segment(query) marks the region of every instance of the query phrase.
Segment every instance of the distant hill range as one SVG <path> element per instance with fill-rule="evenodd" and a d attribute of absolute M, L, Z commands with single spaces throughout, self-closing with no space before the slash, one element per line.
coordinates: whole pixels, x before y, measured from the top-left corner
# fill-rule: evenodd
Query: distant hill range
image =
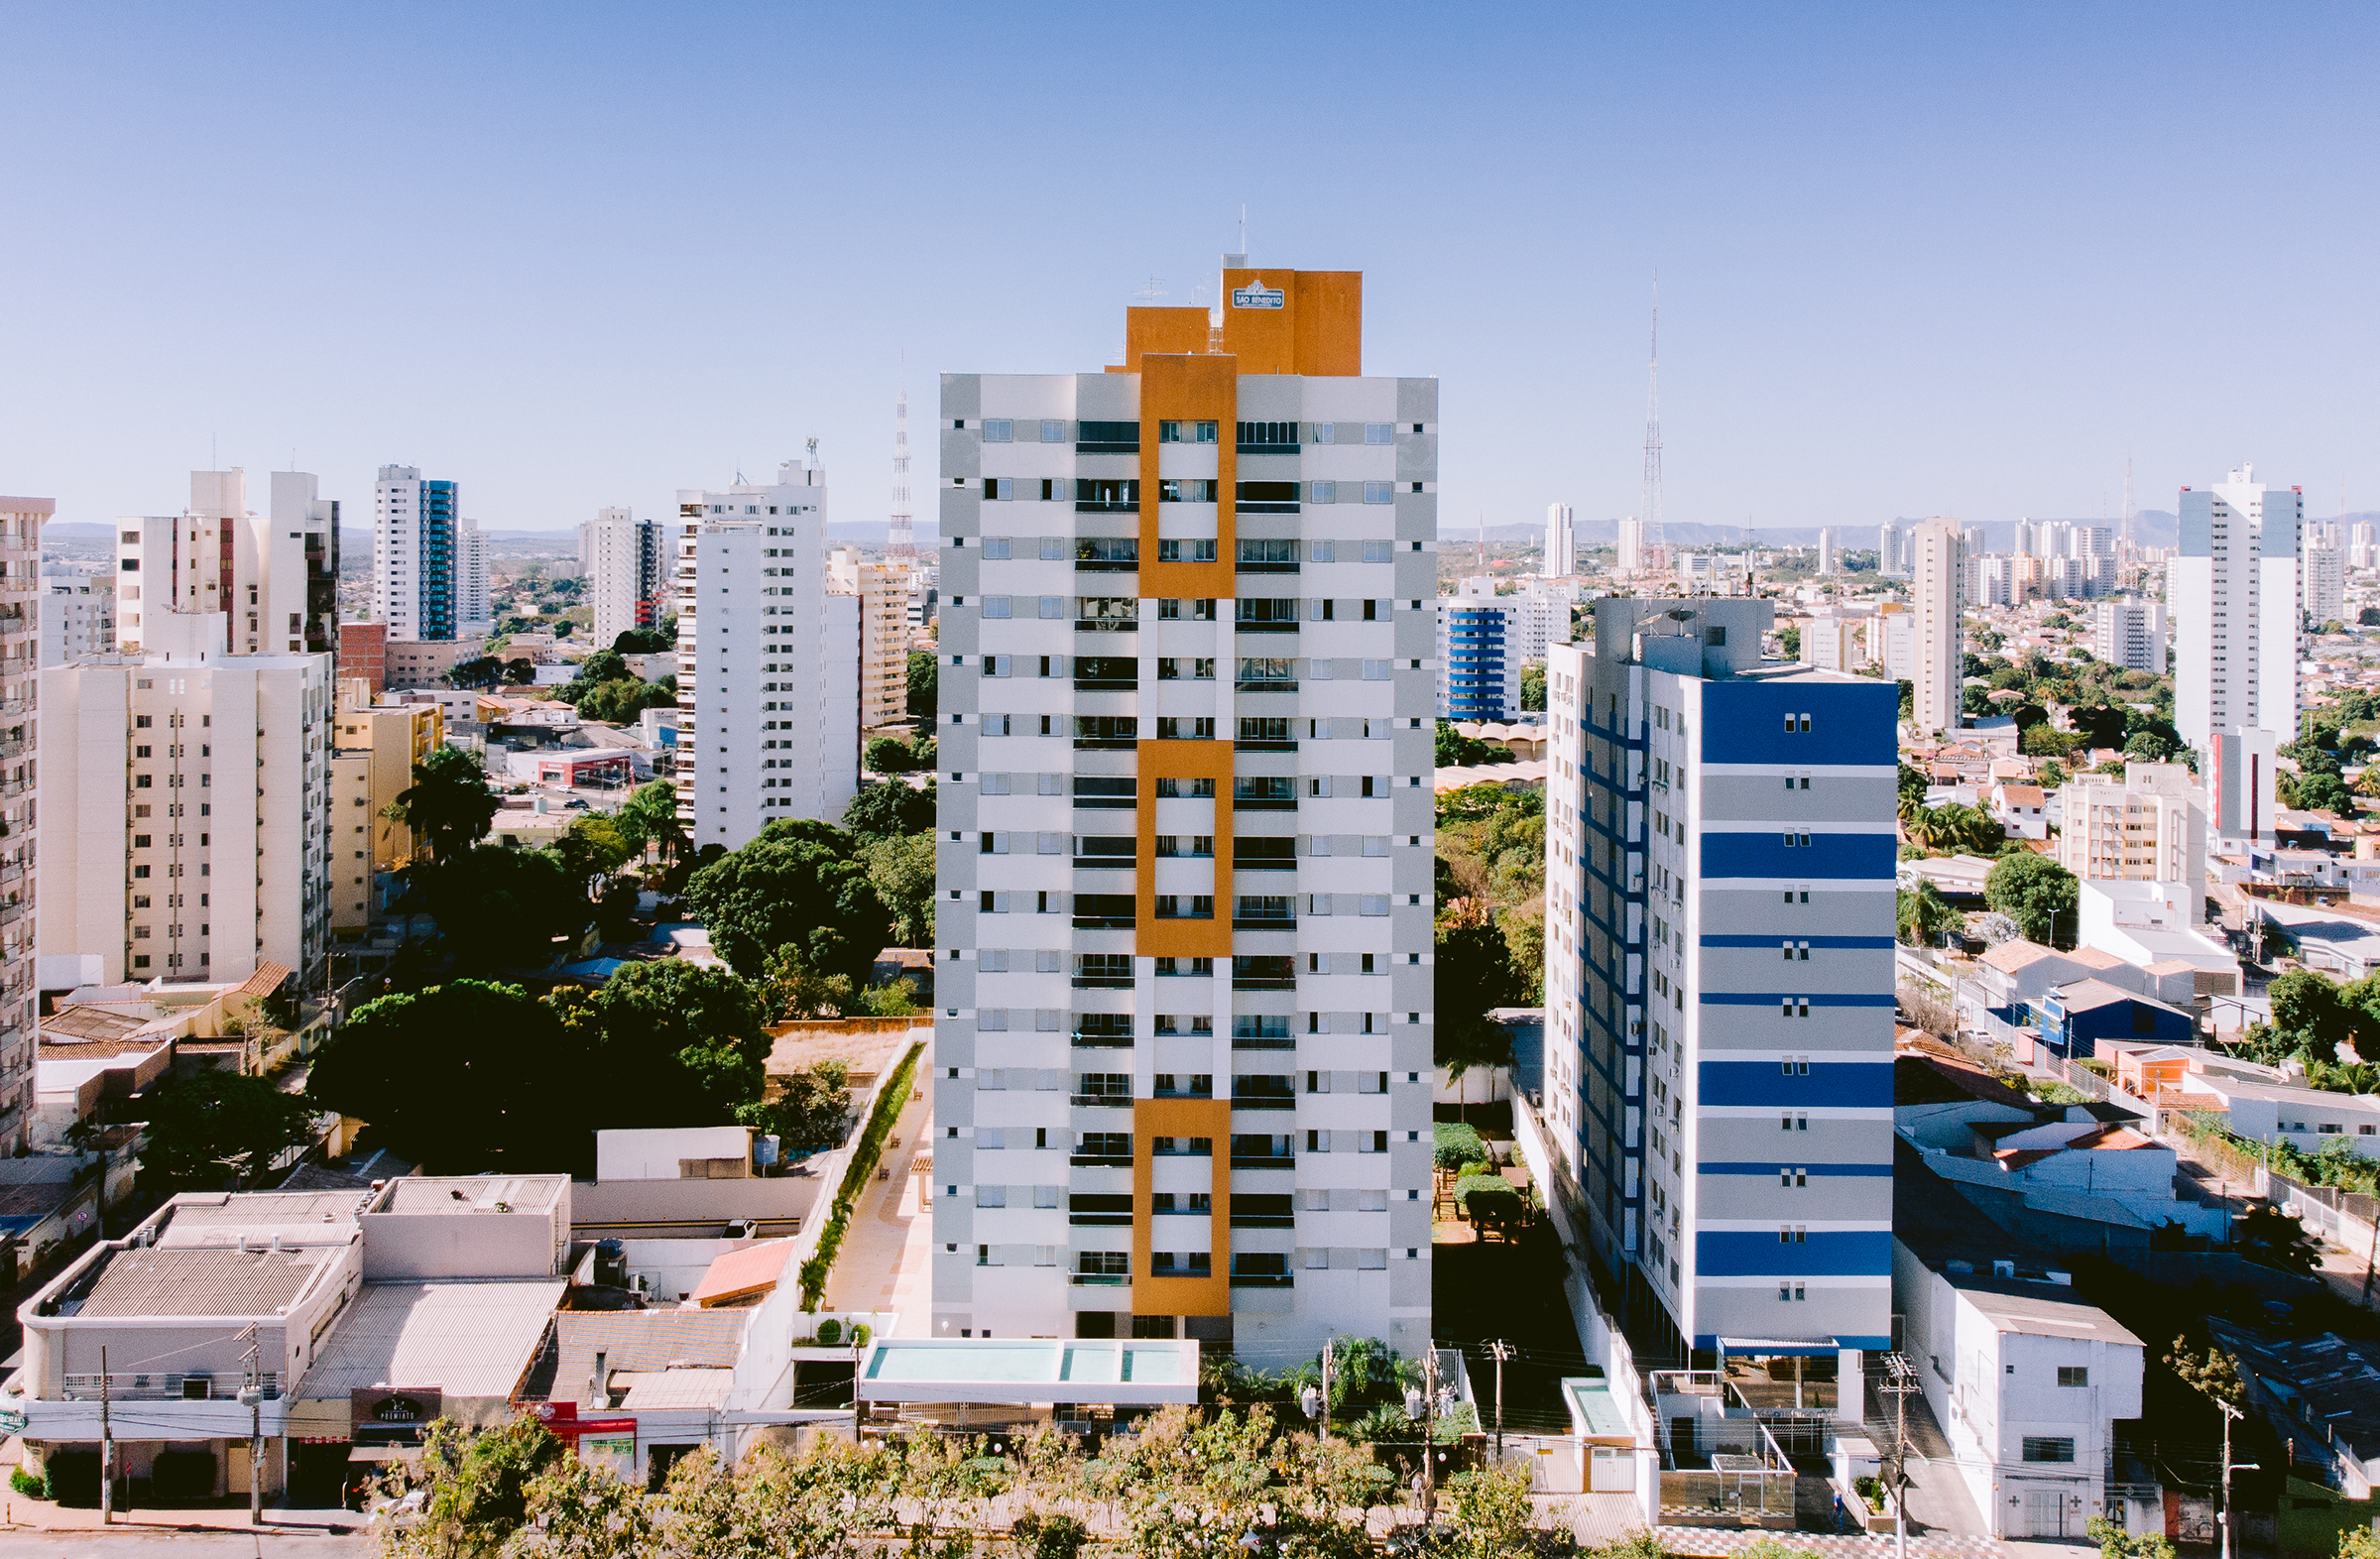
<path fill-rule="evenodd" d="M 1815 546 L 1820 528 L 1713 526 L 1691 523 L 1669 523 L 1665 528 L 1669 544 L 1688 548 L 1753 544 L 1772 547 Z M 2135 538 L 2140 545 L 2170 547 L 2178 544 L 2178 517 L 2170 512 L 2145 510 L 2135 513 Z M 1850 551 L 1875 549 L 1880 522 L 1847 523 L 1836 529 L 1838 545 Z M 1542 524 L 1488 525 L 1485 536 L 1490 544 L 1543 540 Z M 2013 551 L 2017 521 L 1981 522 L 1987 550 Z M 1581 522 L 1577 528 L 1583 543 L 1608 545 L 1616 541 L 1616 521 Z M 1479 527 L 1441 526 L 1441 549 L 1453 549 L 1480 537 Z M 2041 515 L 2033 523 L 2052 522 L 2116 529 L 2117 521 Z M 2380 520 L 2380 511 L 2364 511 L 2335 516 L 2311 516 L 2312 520 L 2349 524 Z M 1901 518 L 1889 523 L 1906 528 L 1920 523 L 1925 517 Z"/>

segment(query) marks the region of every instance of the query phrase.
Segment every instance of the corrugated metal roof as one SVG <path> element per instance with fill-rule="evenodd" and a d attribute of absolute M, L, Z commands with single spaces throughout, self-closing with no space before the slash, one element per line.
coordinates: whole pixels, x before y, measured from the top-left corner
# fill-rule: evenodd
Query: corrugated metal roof
<path fill-rule="evenodd" d="M 299 1387 L 302 1398 L 346 1401 L 353 1388 L 436 1386 L 450 1397 L 506 1398 L 526 1373 L 566 1285 L 560 1279 L 369 1283 L 334 1330 Z"/>
<path fill-rule="evenodd" d="M 152 1248 L 117 1251 L 106 1258 L 97 1278 L 75 1309 L 81 1317 L 193 1316 L 272 1316 L 291 1304 L 322 1264 L 337 1259 L 337 1248 L 320 1247 L 282 1251 L 211 1248 Z"/>

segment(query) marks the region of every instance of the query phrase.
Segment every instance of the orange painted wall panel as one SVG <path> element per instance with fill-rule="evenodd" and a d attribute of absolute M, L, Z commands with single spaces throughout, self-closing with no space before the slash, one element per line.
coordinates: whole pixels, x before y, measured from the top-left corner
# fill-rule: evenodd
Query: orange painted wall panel
<path fill-rule="evenodd" d="M 1134 1150 L 1133 1312 L 1140 1315 L 1219 1316 L 1230 1314 L 1230 1100 L 1151 1099 L 1136 1101 L 1133 1108 Z M 1206 1277 L 1153 1277 L 1149 1275 L 1153 1243 L 1153 1156 L 1146 1147 L 1152 1137 L 1205 1137 L 1215 1144 L 1211 1165 L 1211 1274 Z"/>

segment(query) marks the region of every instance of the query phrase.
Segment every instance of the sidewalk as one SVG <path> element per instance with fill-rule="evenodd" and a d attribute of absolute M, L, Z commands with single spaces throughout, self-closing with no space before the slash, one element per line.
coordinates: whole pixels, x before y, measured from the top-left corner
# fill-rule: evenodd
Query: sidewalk
<path fill-rule="evenodd" d="M 367 1517 L 345 1508 L 303 1509 L 265 1507 L 263 1527 L 251 1527 L 247 1505 L 195 1508 L 141 1508 L 116 1512 L 113 1522 L 102 1529 L 99 1509 L 68 1506 L 0 1490 L 0 1551 L 6 1551 L 41 1533 L 60 1539 L 80 1537 L 112 1554 L 140 1542 L 174 1541 L 177 1552 L 275 1553 L 292 1556 L 364 1552 L 378 1545 L 363 1534 Z M 13 1436 L 0 1446 L 0 1465 L 17 1466 L 23 1451 Z M 198 1535 L 220 1533 L 227 1542 L 211 1546 Z M 47 1544 L 40 1551 L 47 1553 L 78 1551 Z"/>
<path fill-rule="evenodd" d="M 929 1151 L 932 1117 L 930 1068 L 920 1066 L 912 1093 L 892 1134 L 900 1146 L 888 1146 L 882 1161 L 891 1178 L 871 1181 L 859 1199 L 828 1279 L 822 1309 L 840 1311 L 896 1311 L 898 1336 L 927 1336 L 931 1326 L 932 1210 L 923 1204 L 927 1177 L 911 1171 L 918 1154 Z"/>

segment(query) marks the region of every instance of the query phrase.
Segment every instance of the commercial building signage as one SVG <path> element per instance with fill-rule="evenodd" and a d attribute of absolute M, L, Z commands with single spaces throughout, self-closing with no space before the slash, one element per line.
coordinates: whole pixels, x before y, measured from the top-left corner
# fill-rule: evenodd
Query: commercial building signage
<path fill-rule="evenodd" d="M 1266 288 L 1259 279 L 1244 287 L 1234 289 L 1232 296 L 1233 305 L 1238 308 L 1282 309 L 1285 305 L 1284 290 L 1274 288 Z"/>

